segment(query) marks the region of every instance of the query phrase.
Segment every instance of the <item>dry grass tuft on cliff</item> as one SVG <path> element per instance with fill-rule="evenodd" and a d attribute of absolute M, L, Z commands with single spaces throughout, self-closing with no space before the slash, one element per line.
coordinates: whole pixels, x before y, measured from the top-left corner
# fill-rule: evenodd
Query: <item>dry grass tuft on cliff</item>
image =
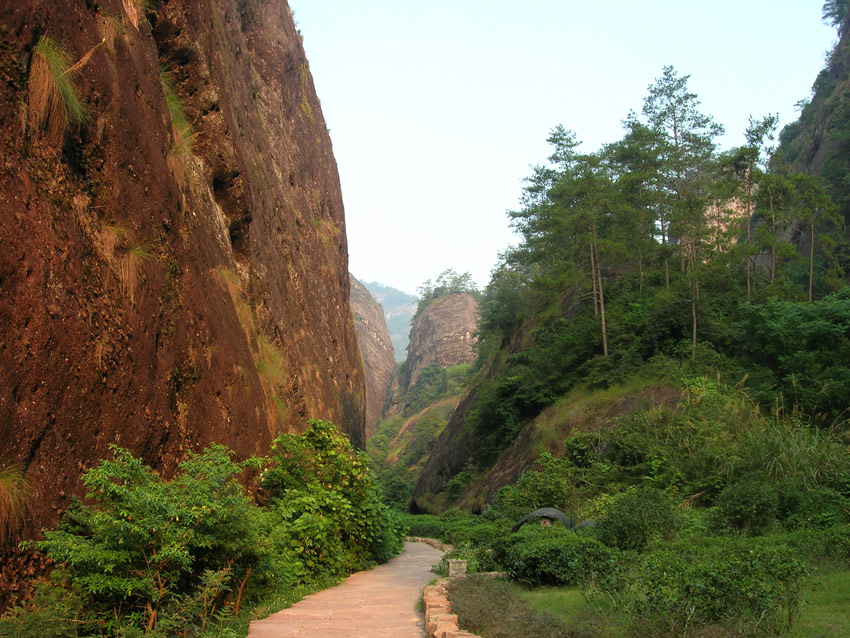
<path fill-rule="evenodd" d="M 29 486 L 23 468 L 16 464 L 10 464 L 0 468 L 0 546 L 4 545 L 20 526 L 28 509 Z"/>
<path fill-rule="evenodd" d="M 48 140 L 55 145 L 60 144 L 66 127 L 70 125 L 84 124 L 90 119 L 88 110 L 79 97 L 74 75 L 88 63 L 98 48 L 105 43 L 103 39 L 72 65 L 70 56 L 56 41 L 46 36 L 41 36 L 34 48 L 28 83 L 28 125 L 31 130 L 41 130 L 46 132 Z"/>
<path fill-rule="evenodd" d="M 45 132 L 48 140 L 54 144 L 58 144 L 69 121 L 84 121 L 87 115 L 85 108 L 78 98 L 76 88 L 69 73 L 70 66 L 70 58 L 66 51 L 50 38 L 42 35 L 34 50 L 28 84 L 28 125 L 31 130 Z"/>

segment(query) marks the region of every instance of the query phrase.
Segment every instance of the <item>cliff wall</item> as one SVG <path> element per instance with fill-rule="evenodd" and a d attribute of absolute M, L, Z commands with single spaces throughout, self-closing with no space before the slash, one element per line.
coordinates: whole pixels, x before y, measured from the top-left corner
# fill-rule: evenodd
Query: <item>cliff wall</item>
<path fill-rule="evenodd" d="M 407 388 L 414 388 L 424 368 L 435 363 L 442 367 L 474 362 L 476 357 L 473 347 L 478 326 L 479 314 L 478 303 L 474 296 L 467 293 L 457 293 L 438 298 L 425 307 L 413 320 L 408 348 L 407 367 L 409 377 Z"/>
<path fill-rule="evenodd" d="M 364 286 L 351 274 L 351 289 L 350 298 L 366 385 L 366 415 L 365 432 L 367 439 L 374 431 L 383 413 L 392 381 L 397 371 L 393 347 L 386 324 L 383 308 Z"/>
<path fill-rule="evenodd" d="M 22 464 L 33 493 L 25 537 L 54 522 L 72 495 L 81 493 L 80 473 L 108 454 L 110 444 L 122 445 L 168 475 L 186 451 L 218 440 L 242 456 L 264 453 L 276 432 L 303 430 L 309 417 L 334 420 L 358 446 L 364 442 L 364 383 L 350 308 L 344 214 L 335 160 L 303 48 L 286 2 L 160 0 L 150 3 L 128 0 L 37 2 L 24 0 L 0 6 L 0 352 L 0 464 Z M 48 36 L 67 56 L 71 71 L 52 74 L 41 36 Z M 81 117 L 66 108 L 68 95 L 56 89 L 56 77 L 70 79 L 84 111 Z"/>

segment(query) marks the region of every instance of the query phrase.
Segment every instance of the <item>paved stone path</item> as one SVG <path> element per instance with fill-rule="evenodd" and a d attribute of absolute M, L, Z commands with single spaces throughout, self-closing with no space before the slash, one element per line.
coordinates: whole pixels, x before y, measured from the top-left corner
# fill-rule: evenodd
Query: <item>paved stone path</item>
<path fill-rule="evenodd" d="M 416 609 L 423 587 L 437 576 L 430 571 L 431 566 L 439 561 L 442 552 L 423 543 L 406 543 L 404 552 L 387 563 L 372 570 L 355 573 L 338 586 L 310 595 L 292 606 L 268 617 L 251 623 L 248 638 L 422 638 L 424 634 L 422 616 Z"/>

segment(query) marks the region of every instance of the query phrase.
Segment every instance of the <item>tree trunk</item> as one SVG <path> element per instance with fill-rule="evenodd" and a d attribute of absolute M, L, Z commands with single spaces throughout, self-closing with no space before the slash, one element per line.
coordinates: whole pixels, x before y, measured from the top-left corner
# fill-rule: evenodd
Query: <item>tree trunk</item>
<path fill-rule="evenodd" d="M 751 235 L 752 201 L 751 197 L 752 193 L 751 168 L 747 169 L 747 203 L 746 207 L 747 221 L 746 248 L 746 261 L 747 303 L 751 302 L 752 284 L 752 265 L 750 253 Z"/>
<path fill-rule="evenodd" d="M 596 259 L 594 255 L 594 247 L 592 242 L 590 249 L 590 255 L 592 274 L 592 285 L 594 305 L 594 317 L 598 316 L 598 311 L 599 301 L 597 285 L 597 266 Z M 595 231 L 593 234 L 595 239 Z"/>
<path fill-rule="evenodd" d="M 603 356 L 608 356 L 607 330 L 604 300 L 603 284 L 599 257 L 598 253 L 597 236 L 595 222 L 592 226 L 593 242 L 591 249 L 593 254 L 595 254 L 596 273 L 598 278 L 599 305 L 600 309 L 602 337 L 603 345 Z"/>
<path fill-rule="evenodd" d="M 644 275 L 642 265 L 642 250 L 640 246 L 638 246 L 638 255 L 639 277 L 639 296 L 642 296 L 643 281 Z"/>
<path fill-rule="evenodd" d="M 810 227 L 811 233 L 810 258 L 809 280 L 808 299 L 810 303 L 813 301 L 813 271 L 814 273 L 813 265 L 815 238 L 815 233 L 814 216 L 813 214 Z"/>
<path fill-rule="evenodd" d="M 697 337 L 697 326 L 696 303 L 696 292 L 697 286 L 696 281 L 694 279 L 692 295 L 692 344 L 692 359 L 696 359 Z"/>
<path fill-rule="evenodd" d="M 771 214 L 771 225 L 772 229 L 771 248 L 771 283 L 775 282 L 776 264 L 776 244 L 777 240 L 774 202 L 772 189 L 769 189 L 769 193 Z"/>
<path fill-rule="evenodd" d="M 666 225 L 663 211 L 663 207 L 659 205 L 658 213 L 661 227 L 662 241 L 662 246 L 664 247 L 665 255 L 664 259 L 665 269 L 665 286 L 668 290 L 670 286 L 669 267 L 669 259 L 667 255 L 666 256 L 667 239 Z"/>

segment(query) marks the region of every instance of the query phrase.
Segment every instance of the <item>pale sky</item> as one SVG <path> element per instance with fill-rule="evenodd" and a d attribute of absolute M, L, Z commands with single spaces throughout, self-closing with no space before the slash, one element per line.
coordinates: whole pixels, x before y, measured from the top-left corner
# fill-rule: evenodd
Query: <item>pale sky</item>
<path fill-rule="evenodd" d="M 795 103 L 810 96 L 810 89 L 835 39 L 835 30 L 820 22 L 822 0 L 716 0 L 710 3 L 685 0 L 583 0 L 434 0 L 414 3 L 403 0 L 289 0 L 304 43 L 338 163 L 346 212 L 351 272 L 362 281 L 378 281 L 408 292 L 448 268 L 471 273 L 479 286 L 485 286 L 499 253 L 514 241 L 505 212 L 518 207 L 524 178 L 549 155 L 548 132 L 559 123 L 576 132 L 588 153 L 623 136 L 621 123 L 632 109 L 639 113 L 648 87 L 668 64 L 690 77 L 689 90 L 698 94 L 704 111 L 726 127 L 722 148 L 741 144 L 748 117 L 778 112 L 782 126 L 796 119 Z"/>

